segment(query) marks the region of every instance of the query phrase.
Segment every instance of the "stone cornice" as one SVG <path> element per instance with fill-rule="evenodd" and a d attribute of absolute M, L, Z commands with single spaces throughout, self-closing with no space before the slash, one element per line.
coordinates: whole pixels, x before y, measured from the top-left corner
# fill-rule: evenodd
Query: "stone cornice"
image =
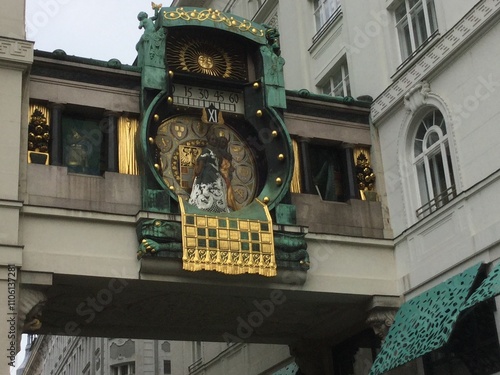
<path fill-rule="evenodd" d="M 3 37 L 0 37 L 0 66 L 9 66 L 15 68 L 17 67 L 23 70 L 27 69 L 27 67 L 31 65 L 33 61 L 34 52 L 33 51 L 33 42 L 22 40 Z"/>
<path fill-rule="evenodd" d="M 446 61 L 483 30 L 482 29 L 500 12 L 500 1 L 496 0 L 482 0 L 473 8 L 426 53 L 420 59 L 414 63 L 413 67 L 401 76 L 395 81 L 376 99 L 372 105 L 372 121 L 375 124 L 386 114 L 393 108 L 395 104 L 401 101 L 406 93 L 419 82 L 427 78 L 431 73 L 435 71 Z"/>

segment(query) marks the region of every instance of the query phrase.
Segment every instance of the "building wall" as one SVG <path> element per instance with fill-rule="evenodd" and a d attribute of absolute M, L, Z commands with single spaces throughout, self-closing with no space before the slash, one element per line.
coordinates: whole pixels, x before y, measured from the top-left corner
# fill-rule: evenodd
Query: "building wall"
<path fill-rule="evenodd" d="M 500 258 L 498 205 L 499 174 L 498 126 L 499 114 L 497 102 L 500 79 L 497 61 L 500 54 L 498 16 L 494 16 L 488 24 L 475 31 L 473 38 L 456 49 L 453 55 L 430 73 L 422 76 L 429 85 L 424 94 L 407 87 L 382 114 L 373 117 L 372 139 L 377 142 L 372 150 L 382 188 L 382 207 L 376 213 L 379 223 L 390 217 L 396 252 L 384 241 L 354 239 L 323 236 L 322 232 L 310 235 L 310 253 L 319 260 L 326 251 L 331 255 L 308 274 L 314 277 L 307 282 L 316 291 L 346 291 L 373 295 L 390 291 L 409 299 L 480 261 L 497 263 Z M 255 3 L 241 0 L 236 2 L 208 1 L 203 6 L 225 9 L 250 19 L 269 20 L 276 14 L 281 35 L 282 56 L 286 59 L 285 72 L 286 88 L 293 90 L 305 88 L 315 93 L 342 61 L 348 64 L 352 96 L 369 95 L 380 99 L 429 53 L 443 35 L 452 30 L 471 8 L 479 4 L 474 1 L 435 1 L 440 36 L 424 46 L 417 56 L 402 66 L 393 13 L 396 2 L 388 0 L 342 1 L 342 13 L 327 27 L 316 34 L 312 2 L 266 1 L 260 9 Z M 458 196 L 438 211 L 419 221 L 415 214 L 419 202 L 415 176 L 408 155 L 411 126 L 422 103 L 436 106 L 445 116 L 450 138 L 453 167 Z M 273 347 L 238 345 L 228 348 L 225 344 L 203 343 L 181 343 L 171 357 L 182 358 L 182 374 L 191 364 L 194 373 L 242 373 L 241 367 L 250 373 L 268 373 L 279 364 L 292 360 L 284 347 Z M 5 245 L 17 247 L 18 206 L 14 202 L 18 199 L 17 182 L 21 179 L 19 159 L 11 157 L 10 141 L 5 143 L 1 172 L 12 177 L 12 182 L 1 186 L 0 197 L 4 202 L 1 213 L 13 218 L 5 223 Z M 56 90 L 44 90 L 45 81 L 33 80 L 33 92 L 36 98 L 60 102 L 63 97 L 92 106 L 102 103 L 90 94 L 91 87 L 70 88 L 62 94 Z M 44 231 L 39 211 L 31 209 L 24 221 L 35 233 L 22 232 L 28 255 L 37 255 L 35 241 L 50 249 L 51 236 Z M 160 364 L 155 343 L 143 341 L 137 362 L 143 366 L 143 373 L 153 373 Z M 5 120 L 8 137 L 18 145 L 22 140 L 18 132 L 20 104 L 9 99 Z M 136 111 L 134 93 L 121 90 L 118 101 L 106 101 L 105 109 Z M 52 271 L 57 255 L 43 252 L 43 261 L 27 260 L 23 266 L 28 270 Z M 23 73 L 3 69 L 0 78 L 10 83 L 18 97 L 23 95 Z M 120 197 L 112 195 L 97 211 L 135 211 L 134 199 L 119 207 Z M 129 246 L 126 256 L 116 256 L 112 263 L 113 268 L 131 270 L 135 251 Z M 132 223 L 125 220 L 116 236 L 122 249 L 134 241 L 130 233 Z M 67 196 L 49 197 L 39 194 L 27 183 L 27 197 L 35 202 L 61 201 Z M 82 209 L 93 201 L 85 198 L 85 191 L 72 191 L 71 204 L 83 205 L 72 208 Z M 111 264 L 104 262 L 92 270 L 93 275 L 105 275 Z M 104 194 L 108 190 L 102 181 L 85 190 Z M 92 213 L 90 220 L 103 222 L 116 220 L 101 213 Z M 391 230 L 384 225 L 376 228 L 376 238 L 386 237 Z M 107 226 L 103 225 L 101 235 L 92 239 L 97 242 L 107 238 Z M 251 367 L 265 354 L 269 361 L 258 368 Z M 376 260 L 370 258 L 373 248 L 384 248 Z M 126 182 L 137 194 L 137 181 L 130 177 Z M 42 212 L 52 220 L 59 216 L 57 210 Z M 74 247 L 76 260 L 79 252 L 87 251 L 86 246 L 78 245 Z M 83 225 L 76 221 L 66 224 L 70 237 L 75 224 Z M 343 278 L 332 286 L 332 273 Z M 39 171 L 31 165 L 27 172 L 35 176 Z M 369 144 L 364 131 L 361 144 Z M 369 280 L 358 277 L 361 269 Z M 342 266 L 350 260 L 354 261 L 349 268 Z M 188 1 L 176 1 L 180 5 L 190 5 Z M 379 277 L 379 283 L 368 282 Z M 403 95 L 411 91 L 406 101 Z M 120 276 L 134 277 L 131 273 Z"/>
<path fill-rule="evenodd" d="M 45 374 L 56 375 L 60 374 L 67 375 L 123 375 L 142 374 L 149 375 L 166 374 L 170 373 L 164 370 L 164 361 L 171 361 L 171 374 L 184 374 L 182 367 L 172 356 L 176 344 L 167 341 L 118 339 L 60 336 L 38 336 L 33 344 L 34 346 L 39 340 L 38 347 L 44 346 L 45 355 L 37 361 L 28 360 L 23 372 L 24 375 Z M 34 351 L 33 356 L 40 354 Z"/>
<path fill-rule="evenodd" d="M 19 159 L 19 146 L 26 144 L 21 130 L 24 119 L 23 115 L 27 109 L 26 92 L 26 74 L 33 59 L 33 50 L 32 43 L 25 41 L 24 22 L 24 1 L 13 2 L 2 0 L 0 4 L 3 10 L 0 16 L 0 79 L 2 83 L 0 90 L 0 127 L 3 135 L 0 141 L 0 174 L 2 178 L 0 184 L 0 247 L 0 298 L 3 302 L 0 308 L 0 314 L 2 321 L 0 328 L 0 347 L 4 356 L 0 364 L 0 372 L 6 374 L 9 370 L 9 364 L 14 362 L 20 339 L 20 334 L 15 317 L 19 294 L 17 279 L 19 268 L 22 264 L 22 247 L 20 246 L 18 233 L 20 224 L 19 215 L 22 204 L 19 200 L 19 179 L 23 172 L 24 159 Z"/>
<path fill-rule="evenodd" d="M 448 130 L 458 196 L 449 204 L 428 218 L 418 220 L 415 213 L 420 204 L 414 170 L 409 159 L 409 127 L 412 123 L 413 114 L 401 103 L 376 125 L 380 138 L 392 226 L 396 239 L 396 253 L 398 261 L 398 272 L 404 290 L 411 290 L 436 278 L 443 279 L 447 270 L 464 267 L 470 262 L 482 260 L 488 262 L 498 260 L 498 250 L 495 245 L 498 237 L 498 219 L 495 208 L 497 204 L 499 153 L 496 143 L 500 135 L 497 125 L 500 115 L 496 105 L 500 78 L 500 73 L 493 61 L 500 52 L 495 41 L 499 36 L 500 28 L 496 25 L 482 29 L 474 42 L 459 49 L 454 56 L 441 70 L 425 78 L 430 86 L 430 96 L 445 116 Z"/>

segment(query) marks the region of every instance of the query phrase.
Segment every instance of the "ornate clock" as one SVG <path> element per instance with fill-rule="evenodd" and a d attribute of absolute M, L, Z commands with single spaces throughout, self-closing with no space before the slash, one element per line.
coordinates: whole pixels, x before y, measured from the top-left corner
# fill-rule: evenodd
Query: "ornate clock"
<path fill-rule="evenodd" d="M 144 108 L 141 135 L 145 166 L 145 176 L 143 180 L 143 210 L 167 213 L 181 213 L 180 231 L 176 223 L 157 220 L 140 222 L 138 230 L 141 242 L 139 256 L 162 252 L 170 257 L 182 256 L 185 270 L 214 270 L 230 274 L 253 273 L 269 276 L 276 275 L 275 244 L 272 213 L 286 195 L 292 175 L 293 159 L 291 141 L 280 114 L 285 105 L 282 72 L 283 59 L 279 56 L 274 31 L 242 19 L 213 10 L 190 8 L 162 8 L 156 10 L 154 31 L 146 32 L 138 45 L 139 59 L 142 63 L 143 104 Z"/>

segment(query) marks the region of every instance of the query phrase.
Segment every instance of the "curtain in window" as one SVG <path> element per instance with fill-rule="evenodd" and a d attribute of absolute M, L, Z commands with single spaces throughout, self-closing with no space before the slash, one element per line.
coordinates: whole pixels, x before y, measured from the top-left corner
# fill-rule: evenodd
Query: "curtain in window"
<path fill-rule="evenodd" d="M 301 193 L 302 188 L 301 185 L 301 179 L 300 164 L 299 153 L 298 144 L 296 140 L 292 140 L 293 145 L 294 161 L 294 166 L 293 175 L 290 188 L 291 193 Z"/>
<path fill-rule="evenodd" d="M 125 116 L 120 116 L 118 123 L 118 132 L 119 154 L 119 173 L 137 175 L 139 174 L 137 161 L 136 142 L 139 125 L 138 120 L 134 118 Z"/>

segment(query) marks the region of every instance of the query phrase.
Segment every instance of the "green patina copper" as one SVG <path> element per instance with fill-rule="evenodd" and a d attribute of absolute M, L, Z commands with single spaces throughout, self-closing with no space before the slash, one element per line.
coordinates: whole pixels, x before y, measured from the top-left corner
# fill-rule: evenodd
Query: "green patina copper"
<path fill-rule="evenodd" d="M 500 262 L 488 275 L 482 282 L 481 284 L 468 299 L 466 303 L 463 305 L 462 310 L 464 310 L 472 307 L 479 303 L 491 298 L 495 297 L 500 294 Z"/>
<path fill-rule="evenodd" d="M 138 54 L 138 65 L 142 70 L 142 88 L 164 90 L 168 84 L 168 78 L 164 61 L 166 41 L 165 30 L 170 27 L 195 26 L 219 29 L 239 35 L 259 44 L 263 63 L 263 71 L 262 82 L 265 88 L 267 105 L 271 107 L 286 109 L 286 97 L 284 85 L 283 71 L 284 59 L 280 56 L 279 41 L 279 34 L 276 29 L 257 24 L 234 15 L 226 14 L 216 10 L 190 7 L 184 8 L 163 8 L 155 10 L 155 15 L 149 18 L 146 12 L 140 12 L 138 16 L 139 28 L 144 29 L 144 33 L 136 47 Z"/>
<path fill-rule="evenodd" d="M 403 304 L 395 316 L 395 320 L 372 367 L 369 375 L 379 375 L 422 356 L 445 345 L 448 341 L 461 311 L 470 293 L 482 265 L 478 264 L 453 277 Z"/>
<path fill-rule="evenodd" d="M 262 160 L 267 169 L 259 169 L 260 189 L 254 198 L 266 204 L 278 225 L 296 225 L 295 206 L 282 203 L 287 193 L 292 178 L 294 157 L 291 139 L 283 120 L 282 109 L 286 109 L 286 97 L 283 71 L 284 59 L 280 56 L 279 35 L 276 29 L 245 20 L 240 17 L 209 9 L 195 8 L 160 8 L 155 6 L 152 18 L 142 11 L 138 16 L 139 26 L 144 32 L 136 47 L 138 52 L 138 66 L 141 70 L 141 80 L 142 84 L 141 101 L 142 122 L 140 132 L 140 143 L 143 151 L 142 196 L 142 207 L 144 211 L 178 215 L 180 209 L 174 183 L 166 180 L 160 172 L 163 165 L 168 165 L 160 156 L 160 151 L 155 142 L 160 124 L 179 115 L 173 85 L 193 84 L 193 80 L 202 77 L 205 86 L 209 86 L 210 75 L 203 77 L 200 73 L 167 66 L 172 64 L 166 45 L 183 33 L 176 32 L 182 29 L 193 33 L 193 27 L 215 29 L 247 39 L 242 41 L 253 64 L 257 77 L 230 81 L 228 86 L 239 91 L 244 98 L 244 120 L 240 120 L 245 144 L 252 149 L 256 160 Z M 154 256 L 179 259 L 183 258 L 181 222 L 154 220 L 139 220 L 137 228 L 139 244 L 138 258 Z M 274 232 L 276 263 L 279 269 L 306 270 L 310 267 L 304 233 Z M 225 216 L 246 219 L 256 219 L 259 213 L 258 204 L 251 203 L 237 211 L 225 214 Z M 219 76 L 213 84 L 218 88 L 225 85 L 225 80 Z M 202 214 L 207 214 L 186 203 L 187 211 Z M 194 108 L 183 108 L 190 111 L 190 117 L 195 112 Z"/>
<path fill-rule="evenodd" d="M 158 10 L 155 10 L 155 16 L 149 18 L 146 12 L 140 12 L 137 17 L 139 21 L 139 29 L 144 29 L 144 32 L 136 46 L 138 54 L 138 67 L 140 67 L 142 72 L 141 82 L 143 91 L 146 89 L 155 89 L 162 90 L 167 87 L 167 77 L 164 59 L 165 55 L 166 37 L 165 30 L 157 27 L 155 23 L 158 19 Z"/>
<path fill-rule="evenodd" d="M 265 86 L 267 103 L 270 107 L 286 109 L 286 98 L 283 68 L 285 61 L 281 56 L 280 46 L 279 45 L 279 34 L 277 30 L 273 28 L 267 28 L 266 35 L 268 43 L 260 47 L 260 51 L 263 59 L 264 73 L 262 79 Z"/>

